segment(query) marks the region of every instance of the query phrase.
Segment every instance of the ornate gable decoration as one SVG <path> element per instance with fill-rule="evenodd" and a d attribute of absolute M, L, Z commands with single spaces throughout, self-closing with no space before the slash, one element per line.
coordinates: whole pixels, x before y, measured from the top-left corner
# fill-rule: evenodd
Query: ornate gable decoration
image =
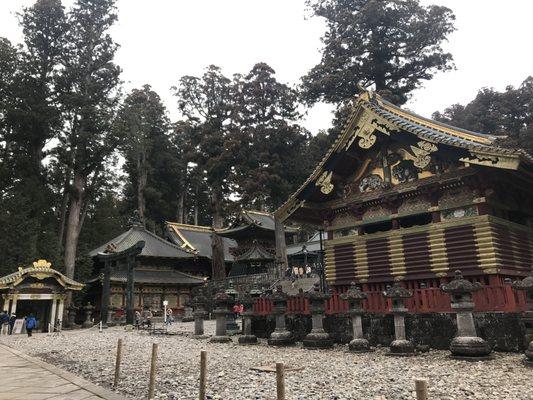
<path fill-rule="evenodd" d="M 84 285 L 69 278 L 58 271 L 51 268 L 51 263 L 43 259 L 39 259 L 31 264 L 33 265 L 27 268 L 19 267 L 17 272 L 5 276 L 0 278 L 0 289 L 5 289 L 12 288 L 18 285 L 26 279 L 30 277 L 39 280 L 43 280 L 49 278 L 54 278 L 63 288 L 70 290 L 81 290 L 84 286 Z"/>

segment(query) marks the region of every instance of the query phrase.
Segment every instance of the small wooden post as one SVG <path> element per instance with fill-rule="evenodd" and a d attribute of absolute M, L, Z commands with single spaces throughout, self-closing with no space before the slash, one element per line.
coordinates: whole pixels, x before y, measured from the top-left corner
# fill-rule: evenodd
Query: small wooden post
<path fill-rule="evenodd" d="M 428 398 L 428 385 L 427 380 L 420 379 L 416 379 L 418 380 L 415 380 L 415 387 L 417 400 L 427 400 Z"/>
<path fill-rule="evenodd" d="M 117 387 L 120 376 L 121 361 L 122 355 L 122 339 L 118 339 L 117 347 L 116 360 L 115 367 L 115 371 L 113 387 Z"/>
<path fill-rule="evenodd" d="M 151 400 L 154 398 L 155 387 L 156 373 L 156 366 L 158 349 L 158 345 L 157 343 L 153 343 L 152 351 L 151 364 L 150 374 L 149 387 L 148 399 Z"/>
<path fill-rule="evenodd" d="M 200 367 L 199 396 L 199 400 L 205 400 L 206 396 L 206 386 L 207 364 L 207 351 L 203 350 L 202 349 L 200 356 Z"/>
<path fill-rule="evenodd" d="M 276 372 L 277 394 L 277 400 L 285 400 L 285 392 L 284 371 L 284 367 L 283 363 L 276 363 Z"/>

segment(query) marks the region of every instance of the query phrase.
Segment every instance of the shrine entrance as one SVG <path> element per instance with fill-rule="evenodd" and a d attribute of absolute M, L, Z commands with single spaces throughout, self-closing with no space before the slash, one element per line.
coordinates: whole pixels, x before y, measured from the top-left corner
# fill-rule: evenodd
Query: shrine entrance
<path fill-rule="evenodd" d="M 47 332 L 49 329 L 49 325 L 51 322 L 51 318 L 52 300 L 19 300 L 17 304 L 17 308 L 16 312 L 17 318 L 24 318 L 32 314 L 34 315 L 38 322 L 37 329 L 36 327 L 35 332 Z"/>

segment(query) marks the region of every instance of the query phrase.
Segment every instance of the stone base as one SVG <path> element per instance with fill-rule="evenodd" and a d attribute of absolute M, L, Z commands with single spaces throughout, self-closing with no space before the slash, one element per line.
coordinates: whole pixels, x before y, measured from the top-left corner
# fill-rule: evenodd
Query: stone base
<path fill-rule="evenodd" d="M 320 349 L 333 347 L 333 340 L 328 333 L 324 332 L 311 332 L 304 338 L 303 343 L 304 348 L 312 348 L 310 349 L 318 348 Z"/>
<path fill-rule="evenodd" d="M 533 369 L 533 359 L 527 358 L 526 356 L 523 361 L 524 365 L 529 366 L 527 367 L 532 367 Z"/>
<path fill-rule="evenodd" d="M 349 346 L 349 351 L 358 353 L 367 352 L 373 351 L 370 346 L 370 344 L 368 340 L 363 338 L 357 338 L 350 341 Z"/>
<path fill-rule="evenodd" d="M 479 337 L 455 337 L 452 341 L 450 345 L 450 351 L 454 357 L 483 357 L 488 356 L 491 352 L 491 347 L 486 341 Z"/>
<path fill-rule="evenodd" d="M 274 331 L 268 340 L 268 344 L 274 346 L 286 346 L 294 344 L 294 340 L 290 331 Z"/>
<path fill-rule="evenodd" d="M 258 340 L 256 336 L 254 335 L 243 335 L 238 337 L 238 343 L 241 344 L 257 344 L 258 342 Z"/>
<path fill-rule="evenodd" d="M 89 323 L 84 323 L 82 324 L 82 328 L 91 328 L 95 325 L 91 322 Z"/>
<path fill-rule="evenodd" d="M 239 325 L 234 321 L 230 322 L 227 322 L 226 325 L 226 330 L 229 332 L 239 332 L 241 329 Z"/>
<path fill-rule="evenodd" d="M 458 356 L 450 355 L 450 358 L 455 360 L 459 360 L 471 362 L 484 361 L 493 360 L 495 356 L 490 355 L 486 356 Z"/>
<path fill-rule="evenodd" d="M 212 336 L 209 341 L 215 343 L 226 343 L 231 341 L 231 338 L 228 336 Z"/>
<path fill-rule="evenodd" d="M 400 357 L 413 356 L 415 355 L 414 349 L 414 345 L 408 340 L 399 339 L 401 340 L 394 340 L 390 345 L 390 352 L 386 356 L 396 356 Z"/>
<path fill-rule="evenodd" d="M 195 339 L 205 339 L 209 338 L 209 335 L 201 334 L 203 335 L 197 335 L 195 333 L 192 337 Z"/>
<path fill-rule="evenodd" d="M 181 322 L 190 322 L 194 321 L 194 317 L 183 317 L 181 320 Z"/>

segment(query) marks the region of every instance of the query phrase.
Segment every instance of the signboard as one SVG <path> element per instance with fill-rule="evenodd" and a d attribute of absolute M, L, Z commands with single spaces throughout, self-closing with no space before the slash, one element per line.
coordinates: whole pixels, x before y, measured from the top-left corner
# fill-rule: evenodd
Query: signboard
<path fill-rule="evenodd" d="M 23 319 L 16 319 L 14 324 L 12 334 L 21 334 L 23 331 L 25 327 L 25 320 Z"/>

